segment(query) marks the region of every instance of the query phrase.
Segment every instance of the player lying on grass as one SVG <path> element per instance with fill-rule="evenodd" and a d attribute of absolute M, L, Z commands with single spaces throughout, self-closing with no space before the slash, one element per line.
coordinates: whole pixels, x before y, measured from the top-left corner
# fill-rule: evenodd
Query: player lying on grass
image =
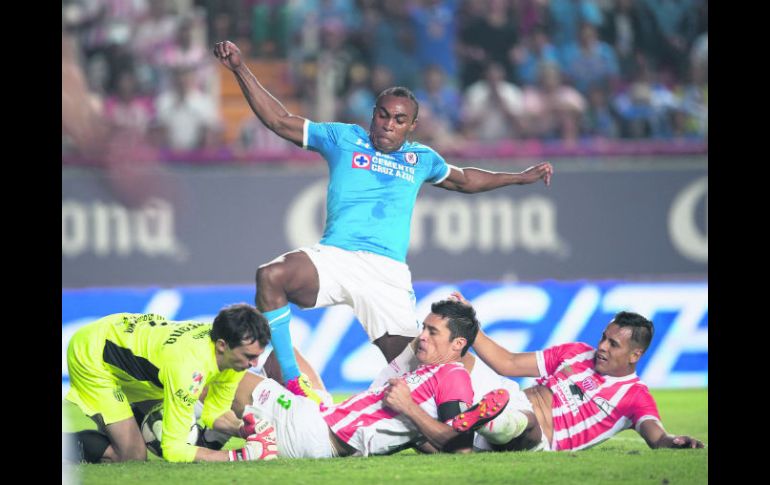
<path fill-rule="evenodd" d="M 223 308 L 211 324 L 190 321 L 172 322 L 159 315 L 119 313 L 105 317 L 79 329 L 70 340 L 67 356 L 71 388 L 65 399 L 75 404 L 98 424 L 99 431 L 88 430 L 76 433 L 71 438 L 76 440 L 77 461 L 102 462 L 145 460 L 147 456 L 146 446 L 130 404 L 162 399 L 164 431 L 162 435 L 163 454 L 167 460 L 179 462 L 245 460 L 262 457 L 263 443 L 252 443 L 253 436 L 244 432 L 243 422 L 230 410 L 236 389 L 246 369 L 254 365 L 270 339 L 270 330 L 266 319 L 252 305 L 238 304 Z M 204 425 L 232 436 L 241 436 L 247 439 L 246 446 L 240 450 L 220 451 L 189 445 L 187 441 L 196 402 L 205 385 L 209 388 L 201 417 Z"/>
<path fill-rule="evenodd" d="M 378 387 L 357 394 L 339 404 L 319 405 L 306 397 L 294 395 L 274 380 L 247 373 L 240 384 L 233 407 L 237 415 L 242 410 L 245 422 L 266 420 L 274 424 L 280 456 L 298 458 L 323 458 L 355 455 L 360 456 L 390 454 L 415 445 L 426 451 L 470 451 L 472 446 L 472 430 L 498 415 L 504 409 L 508 399 L 508 392 L 500 388 L 485 395 L 476 406 L 468 408 L 474 400 L 469 374 L 459 361 L 473 342 L 479 327 L 473 308 L 458 301 L 444 300 L 432 304 L 431 313 L 424 319 L 422 332 L 416 339 L 416 359 L 419 364 L 414 370 L 389 380 Z M 458 414 L 474 421 L 469 425 L 459 425 Z"/>
<path fill-rule="evenodd" d="M 585 343 L 566 343 L 535 352 L 513 353 L 501 347 L 480 330 L 473 346 L 480 360 L 469 353 L 462 360 L 470 374 L 476 396 L 503 386 L 510 394 L 509 404 L 501 415 L 478 429 L 474 441 L 474 451 L 529 450 L 581 450 L 600 444 L 619 432 L 633 426 L 651 448 L 703 448 L 702 442 L 690 436 L 669 434 L 664 429 L 656 404 L 647 387 L 635 373 L 637 363 L 650 344 L 654 331 L 653 323 L 640 315 L 628 312 L 619 312 L 606 327 L 596 349 Z M 373 385 L 414 368 L 416 361 L 412 352 L 414 342 L 378 376 Z M 538 378 L 537 384 L 521 391 L 518 384 L 501 376 Z M 452 298 L 468 303 L 459 292 L 454 292 Z M 484 362 L 495 371 L 490 373 Z"/>

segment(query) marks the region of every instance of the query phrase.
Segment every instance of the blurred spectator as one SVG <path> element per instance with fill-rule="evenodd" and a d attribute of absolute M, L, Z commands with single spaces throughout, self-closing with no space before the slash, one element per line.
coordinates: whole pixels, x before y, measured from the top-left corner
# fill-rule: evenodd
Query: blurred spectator
<path fill-rule="evenodd" d="M 104 105 L 104 115 L 107 120 L 119 127 L 132 129 L 142 135 L 146 135 L 154 119 L 154 107 L 152 97 L 141 95 L 134 71 L 128 67 L 119 71 L 116 76 L 116 93 L 106 98 Z"/>
<path fill-rule="evenodd" d="M 155 64 L 158 54 L 173 45 L 177 32 L 179 17 L 172 12 L 169 0 L 148 0 L 148 9 L 145 15 L 137 21 L 134 34 L 131 40 L 132 52 L 139 59 Z"/>
<path fill-rule="evenodd" d="M 471 85 L 464 93 L 462 113 L 464 131 L 468 138 L 484 141 L 498 141 L 504 139 L 520 137 L 522 129 L 519 119 L 523 111 L 523 103 L 521 90 L 514 84 L 506 81 L 504 68 L 498 63 L 490 62 L 485 70 L 485 77 Z"/>
<path fill-rule="evenodd" d="M 416 58 L 420 65 L 437 64 L 442 68 L 446 76 L 452 84 L 456 84 L 457 72 L 455 46 L 457 33 L 456 16 L 458 0 L 419 0 L 412 3 L 409 13 L 414 24 L 415 48 Z"/>
<path fill-rule="evenodd" d="M 341 21 L 346 31 L 351 31 L 357 28 L 361 23 L 361 13 L 354 0 L 294 0 L 287 3 L 287 39 L 292 52 L 288 56 L 293 59 L 295 64 L 298 60 L 316 56 L 320 49 L 320 30 L 325 21 L 332 20 Z"/>
<path fill-rule="evenodd" d="M 238 136 L 235 148 L 237 153 L 242 155 L 255 154 L 285 155 L 296 147 L 292 143 L 282 138 L 277 136 L 271 131 L 255 116 L 248 116 L 242 123 L 238 131 Z"/>
<path fill-rule="evenodd" d="M 586 100 L 576 89 L 562 83 L 561 73 L 557 64 L 547 62 L 540 65 L 539 86 L 525 88 L 523 93 L 524 125 L 527 129 L 527 136 L 552 140 L 561 140 L 567 143 L 575 143 L 579 135 L 581 119 L 586 109 Z"/>
<path fill-rule="evenodd" d="M 586 94 L 591 86 L 597 83 L 610 85 L 610 89 L 614 91 L 619 84 L 620 72 L 616 55 L 612 47 L 605 42 L 599 40 L 596 27 L 592 23 L 585 22 L 581 25 L 579 41 L 575 43 L 570 43 L 564 46 L 561 55 L 564 74 L 569 80 L 581 93 Z"/>
<path fill-rule="evenodd" d="M 525 37 L 523 42 L 516 47 L 513 52 L 516 69 L 516 78 L 522 86 L 532 86 L 538 83 L 540 66 L 544 63 L 558 63 L 559 59 L 557 50 L 550 41 L 546 29 L 542 26 L 537 26 L 530 34 Z"/>
<path fill-rule="evenodd" d="M 343 22 L 337 19 L 330 18 L 324 21 L 321 30 L 321 49 L 318 55 L 317 101 L 315 112 L 318 118 L 324 120 L 338 119 L 338 110 L 343 108 L 338 101 L 345 93 L 348 74 L 351 65 L 356 61 L 358 54 L 346 41 L 347 34 Z"/>
<path fill-rule="evenodd" d="M 76 161 L 102 168 L 97 173 L 103 177 L 109 188 L 119 200 L 132 207 L 137 207 L 150 197 L 160 195 L 175 201 L 181 194 L 171 178 L 162 176 L 162 170 L 156 150 L 146 142 L 143 136 L 131 128 L 120 127 L 107 121 L 101 113 L 98 98 L 88 88 L 78 54 L 77 40 L 63 29 L 62 34 L 62 136 L 80 156 Z"/>
<path fill-rule="evenodd" d="M 468 20 L 460 35 L 461 42 L 458 53 L 463 62 L 461 82 L 464 88 L 482 78 L 483 68 L 490 61 L 502 65 L 505 71 L 507 79 L 514 79 L 513 58 L 513 50 L 518 40 L 516 28 L 512 18 L 507 0 L 484 0 L 483 16 Z"/>
<path fill-rule="evenodd" d="M 658 42 L 655 49 L 655 59 L 660 69 L 669 70 L 679 81 L 685 78 L 688 66 L 687 62 L 690 46 L 698 32 L 698 14 L 696 0 L 641 0 L 653 17 L 658 33 Z"/>
<path fill-rule="evenodd" d="M 349 70 L 349 87 L 342 99 L 342 107 L 340 115 L 340 119 L 344 122 L 358 124 L 363 127 L 368 129 L 371 119 L 372 111 L 376 101 L 376 96 L 371 87 L 370 72 L 364 63 L 354 63 Z"/>
<path fill-rule="evenodd" d="M 129 50 L 129 46 L 134 34 L 135 26 L 145 16 L 148 9 L 146 0 L 92 0 L 77 2 L 82 8 L 79 24 L 81 35 L 81 44 L 85 58 L 85 67 L 89 82 L 89 86 L 101 93 L 105 88 L 111 72 L 117 69 L 120 65 L 120 58 Z"/>
<path fill-rule="evenodd" d="M 428 145 L 441 152 L 447 152 L 459 149 L 465 141 L 459 136 L 460 122 L 460 107 L 462 100 L 461 95 L 457 88 L 448 82 L 443 70 L 439 65 L 430 64 L 423 71 L 423 86 L 414 91 L 420 107 L 417 125 L 414 134 L 414 139 Z"/>
<path fill-rule="evenodd" d="M 252 55 L 267 57 L 284 57 L 286 53 L 290 16 L 286 0 L 244 0 L 243 16 L 248 19 L 248 31 L 252 46 Z"/>
<path fill-rule="evenodd" d="M 708 32 L 704 32 L 698 36 L 693 44 L 690 54 L 690 66 L 695 66 L 708 72 Z"/>
<path fill-rule="evenodd" d="M 658 74 L 644 56 L 638 55 L 637 60 L 637 73 L 633 82 L 613 99 L 613 105 L 622 120 L 622 129 L 624 137 L 633 138 L 671 138 L 674 133 L 674 122 L 676 113 L 680 108 L 679 100 L 673 92 L 657 78 Z"/>
<path fill-rule="evenodd" d="M 609 102 L 609 94 L 607 89 L 599 83 L 590 88 L 588 99 L 588 109 L 585 111 L 582 122 L 582 134 L 592 137 L 611 139 L 620 138 L 620 126 L 619 121 Z"/>
<path fill-rule="evenodd" d="M 184 66 L 173 68 L 173 89 L 161 93 L 156 102 L 158 119 L 163 135 L 163 145 L 175 151 L 181 151 L 214 147 L 220 134 L 220 129 L 218 117 L 214 102 L 211 96 L 197 88 L 194 70 Z"/>
<path fill-rule="evenodd" d="M 171 82 L 169 76 L 172 70 L 182 68 L 193 72 L 194 81 L 197 88 L 202 91 L 212 93 L 216 88 L 216 66 L 209 50 L 203 43 L 203 36 L 201 31 L 204 27 L 203 20 L 194 15 L 190 14 L 180 17 L 177 27 L 176 36 L 173 42 L 165 46 L 157 52 L 155 58 L 158 65 L 162 70 L 160 89 L 167 90 Z"/>
<path fill-rule="evenodd" d="M 420 105 L 419 115 L 416 129 L 410 137 L 419 142 L 427 145 L 442 152 L 459 150 L 466 141 L 456 132 L 451 130 L 446 120 L 436 116 L 432 111 L 430 106 L 424 106 Z"/>
<path fill-rule="evenodd" d="M 550 21 L 549 0 L 511 0 L 513 11 L 513 18 L 515 19 L 517 31 L 520 37 L 524 37 L 532 35 L 538 27 L 548 25 Z"/>
<path fill-rule="evenodd" d="M 358 52 L 347 40 L 347 32 L 344 23 L 337 19 L 329 19 L 323 22 L 321 30 L 321 43 L 322 49 L 319 55 L 320 64 L 324 71 L 321 75 L 327 75 L 331 77 L 330 81 L 333 87 L 332 95 L 336 100 L 346 91 L 348 74 L 353 63 L 360 61 Z"/>
<path fill-rule="evenodd" d="M 446 130 L 451 133 L 459 128 L 461 95 L 457 89 L 447 82 L 444 71 L 439 65 L 431 64 L 426 67 L 423 72 L 423 87 L 416 89 L 414 93 L 420 105 L 420 120 L 423 116 L 423 107 L 427 107 L 438 122 L 446 125 Z"/>
<path fill-rule="evenodd" d="M 578 41 L 580 26 L 585 23 L 590 24 L 598 28 L 602 23 L 603 19 L 601 11 L 594 0 L 550 0 L 549 6 L 550 10 L 550 15 L 552 39 L 557 48 L 562 48 L 568 44 L 575 43 Z"/>
<path fill-rule="evenodd" d="M 683 88 L 681 94 L 681 110 L 677 113 L 681 116 L 680 123 L 681 129 L 683 136 L 705 139 L 708 135 L 708 80 L 707 59 L 706 63 L 698 62 L 692 62 L 689 82 Z"/>
<path fill-rule="evenodd" d="M 372 47 L 373 51 L 373 65 L 383 65 L 390 70 L 394 77 L 394 84 L 413 88 L 419 80 L 420 67 L 417 58 L 415 43 L 414 25 L 409 17 L 406 5 L 406 0 L 390 0 L 383 3 L 383 14 L 373 33 Z"/>
<path fill-rule="evenodd" d="M 614 48 L 618 61 L 621 74 L 626 79 L 631 78 L 634 62 L 634 55 L 636 51 L 640 51 L 649 56 L 655 47 L 656 35 L 654 20 L 646 8 L 641 8 L 638 0 L 617 0 L 614 8 L 605 13 L 604 22 L 600 30 L 600 37 Z"/>

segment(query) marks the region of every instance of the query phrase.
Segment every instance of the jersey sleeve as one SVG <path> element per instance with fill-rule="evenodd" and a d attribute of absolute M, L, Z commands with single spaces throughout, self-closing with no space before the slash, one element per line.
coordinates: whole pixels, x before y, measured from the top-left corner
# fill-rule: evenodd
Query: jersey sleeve
<path fill-rule="evenodd" d="M 191 427 L 195 420 L 194 404 L 200 393 L 200 389 L 196 390 L 193 382 L 195 371 L 192 366 L 181 364 L 174 366 L 168 366 L 162 373 L 161 379 L 164 385 L 163 428 L 161 443 L 164 458 L 171 462 L 190 462 L 194 461 L 197 450 L 196 446 L 188 444 L 187 440 Z M 205 383 L 205 376 L 201 375 L 201 381 Z"/>
<path fill-rule="evenodd" d="M 538 367 L 541 376 L 549 375 L 554 373 L 561 363 L 568 359 L 586 352 L 595 352 L 594 348 L 587 344 L 579 342 L 573 342 L 550 347 L 542 351 L 538 351 L 536 355 Z"/>
<path fill-rule="evenodd" d="M 425 181 L 435 184 L 438 184 L 444 181 L 450 174 L 450 165 L 445 161 L 443 157 L 436 152 L 432 150 L 430 151 L 431 161 L 431 166 L 429 174 Z"/>
<path fill-rule="evenodd" d="M 435 397 L 436 405 L 439 406 L 443 403 L 451 401 L 461 401 L 470 406 L 473 402 L 473 392 L 470 375 L 464 367 L 459 366 L 444 366 L 437 375 L 437 380 L 438 384 Z"/>
<path fill-rule="evenodd" d="M 205 426 L 211 428 L 215 420 L 231 409 L 232 403 L 234 399 L 238 384 L 246 371 L 237 372 L 231 369 L 227 369 L 215 377 L 213 381 L 209 383 L 209 389 L 205 399 L 201 419 Z"/>
<path fill-rule="evenodd" d="M 345 132 L 349 129 L 349 125 L 342 123 L 316 123 L 306 119 L 303 130 L 303 148 L 313 151 L 319 152 L 324 155 L 338 146 Z"/>
<path fill-rule="evenodd" d="M 628 404 L 629 408 L 627 414 L 635 430 L 639 432 L 640 425 L 645 421 L 652 419 L 660 422 L 660 417 L 656 403 L 646 386 L 642 385 L 635 386 L 633 397 L 629 399 Z"/>

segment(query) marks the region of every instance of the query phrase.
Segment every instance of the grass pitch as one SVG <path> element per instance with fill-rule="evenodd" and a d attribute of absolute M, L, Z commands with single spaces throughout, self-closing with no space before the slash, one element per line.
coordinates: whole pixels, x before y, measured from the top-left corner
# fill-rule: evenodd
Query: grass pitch
<path fill-rule="evenodd" d="M 149 462 L 105 465 L 84 464 L 73 467 L 73 477 L 84 485 L 101 484 L 185 485 L 256 484 L 260 483 L 321 485 L 342 483 L 347 484 L 391 485 L 397 482 L 434 485 L 487 484 L 545 484 L 549 485 L 582 484 L 704 484 L 708 482 L 708 389 L 653 391 L 666 429 L 671 433 L 692 435 L 704 442 L 707 448 L 698 450 L 651 450 L 636 432 L 627 430 L 595 448 L 578 452 L 533 453 L 529 452 L 485 453 L 466 455 L 421 455 L 409 450 L 391 456 L 343 458 L 322 460 L 302 459 L 280 459 L 268 462 L 210 463 L 179 464 L 166 462 L 152 456 Z M 72 406 L 65 404 L 62 413 L 70 420 L 67 429 L 95 428 L 92 422 Z M 237 447 L 243 440 L 231 439 L 227 448 Z M 345 396 L 335 396 L 336 403 Z"/>

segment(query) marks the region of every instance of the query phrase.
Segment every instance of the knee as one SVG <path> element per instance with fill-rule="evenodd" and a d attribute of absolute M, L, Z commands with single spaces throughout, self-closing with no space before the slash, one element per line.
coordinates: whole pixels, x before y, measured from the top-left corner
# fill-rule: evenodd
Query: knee
<path fill-rule="evenodd" d="M 256 275 L 257 290 L 266 290 L 283 289 L 286 276 L 286 272 L 282 264 L 278 263 L 269 263 L 258 268 Z"/>

